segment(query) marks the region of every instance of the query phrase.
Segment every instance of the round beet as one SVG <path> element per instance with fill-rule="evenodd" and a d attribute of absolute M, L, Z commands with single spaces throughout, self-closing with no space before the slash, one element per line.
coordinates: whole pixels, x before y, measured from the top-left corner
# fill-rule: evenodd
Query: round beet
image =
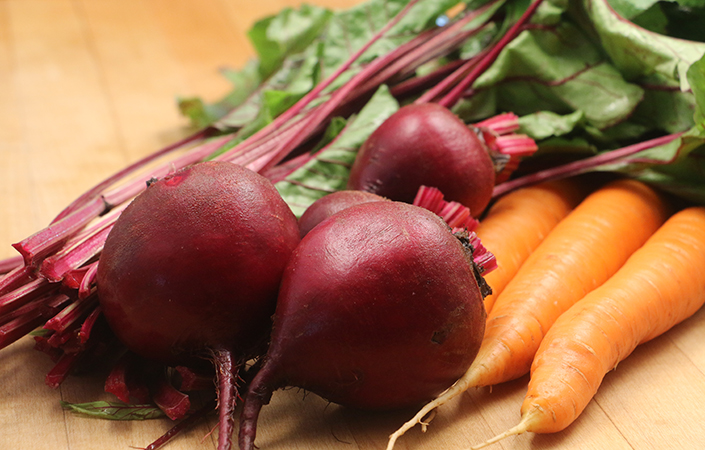
<path fill-rule="evenodd" d="M 135 353 L 167 365 L 194 364 L 211 358 L 219 367 L 219 394 L 223 421 L 231 414 L 233 381 L 245 360 L 262 353 L 268 336 L 281 277 L 286 263 L 300 239 L 296 218 L 270 182 L 265 178 L 243 167 L 223 162 L 205 162 L 194 165 L 154 182 L 127 207 L 116 222 L 107 239 L 99 263 L 97 282 L 102 311 L 118 339 Z M 228 426 L 221 422 L 221 437 L 229 442 Z"/>
<path fill-rule="evenodd" d="M 332 193 L 318 199 L 306 209 L 299 219 L 299 225 L 301 236 L 305 236 L 309 231 L 319 223 L 331 215 L 342 210 L 354 205 L 374 201 L 382 201 L 389 200 L 374 194 L 364 191 L 354 190 L 345 190 Z"/>
<path fill-rule="evenodd" d="M 473 216 L 479 216 L 491 200 L 495 179 L 495 169 L 487 148 L 477 134 L 448 109 L 438 104 L 428 103 L 407 105 L 401 108 L 378 127 L 363 144 L 352 167 L 347 188 L 367 191 L 394 200 L 411 203 L 421 185 L 439 188 L 448 200 L 461 203 L 470 209 Z"/>
<path fill-rule="evenodd" d="M 273 391 L 284 386 L 298 386 L 344 406 L 367 409 L 392 409 L 422 404 L 434 398 L 462 376 L 476 355 L 484 332 L 485 311 L 472 260 L 471 249 L 436 215 L 422 208 L 401 202 L 381 201 L 356 205 L 330 216 L 307 234 L 294 252 L 285 271 L 275 314 L 271 342 L 262 367 L 248 388 L 240 421 L 240 449 L 253 448 L 257 417 L 262 406 L 268 402 Z"/>

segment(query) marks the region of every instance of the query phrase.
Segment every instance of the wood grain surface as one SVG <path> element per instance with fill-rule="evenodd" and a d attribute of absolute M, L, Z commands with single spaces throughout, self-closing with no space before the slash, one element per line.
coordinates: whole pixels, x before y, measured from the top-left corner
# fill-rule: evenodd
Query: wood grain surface
<path fill-rule="evenodd" d="M 187 123 L 175 106 L 175 97 L 197 95 L 213 101 L 226 93 L 230 85 L 218 72 L 219 67 L 243 65 L 253 53 L 245 34 L 254 20 L 300 2 L 280 0 L 0 0 L 0 258 L 16 255 L 10 245 L 44 227 L 68 203 L 91 186 L 127 164 L 187 134 Z M 564 432 L 552 435 L 526 435 L 510 438 L 492 447 L 507 449 L 701 449 L 705 444 L 705 428 L 701 418 L 705 409 L 705 311 L 641 348 L 607 376 L 597 396 L 577 422 Z M 62 411 L 59 401 L 78 402 L 111 398 L 101 390 L 105 373 L 72 377 L 55 391 L 44 384 L 44 376 L 52 364 L 47 357 L 32 349 L 32 339 L 27 337 L 0 352 L 0 449 L 41 450 L 114 450 L 145 447 L 173 425 L 167 420 L 118 422 L 90 419 Z M 276 392 L 271 405 L 262 411 L 257 444 L 263 450 L 298 449 L 372 450 L 385 448 L 387 436 L 415 411 L 375 414 L 347 410 L 295 389 Z M 397 442 L 400 450 L 465 449 L 517 423 L 526 378 L 488 389 L 473 390 L 440 410 L 425 434 L 416 428 Z M 171 450 L 216 448 L 212 417 L 167 445 Z M 330 8 L 349 7 L 360 0 L 314 0 Z"/>

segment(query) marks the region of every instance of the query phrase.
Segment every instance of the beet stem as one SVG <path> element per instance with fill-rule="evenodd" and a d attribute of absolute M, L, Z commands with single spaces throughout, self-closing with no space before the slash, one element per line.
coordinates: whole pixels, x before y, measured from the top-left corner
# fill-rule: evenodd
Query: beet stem
<path fill-rule="evenodd" d="M 517 189 L 544 181 L 565 178 L 583 173 L 604 164 L 612 163 L 642 151 L 662 145 L 664 145 L 680 137 L 684 133 L 674 133 L 635 144 L 563 165 L 547 169 L 518 178 L 498 184 L 493 191 L 493 199 Z"/>
<path fill-rule="evenodd" d="M 17 268 L 23 264 L 23 259 L 20 254 L 17 256 L 13 256 L 0 261 L 0 275 L 3 275 L 9 273 Z M 0 277 L 0 281 L 3 279 Z"/>
<path fill-rule="evenodd" d="M 204 139 L 211 135 L 215 130 L 211 128 L 205 128 L 175 143 L 169 145 L 147 156 L 117 172 L 104 180 L 79 197 L 62 211 L 51 223 L 57 222 L 80 208 L 91 200 L 98 196 L 111 185 L 138 169 L 146 165 L 157 158 L 183 147 L 188 144 L 196 141 Z"/>
<path fill-rule="evenodd" d="M 522 15 L 502 37 L 477 64 L 472 69 L 466 78 L 460 82 L 445 96 L 437 103 L 449 108 L 456 104 L 465 92 L 496 59 L 504 48 L 523 30 L 523 26 L 527 23 L 543 0 L 535 0 L 525 11 Z"/>
<path fill-rule="evenodd" d="M 212 400 L 192 414 L 188 416 L 168 430 L 166 433 L 145 448 L 144 450 L 156 450 L 160 448 L 173 438 L 183 431 L 184 431 L 192 426 L 199 420 L 209 414 L 215 408 L 215 400 Z"/>

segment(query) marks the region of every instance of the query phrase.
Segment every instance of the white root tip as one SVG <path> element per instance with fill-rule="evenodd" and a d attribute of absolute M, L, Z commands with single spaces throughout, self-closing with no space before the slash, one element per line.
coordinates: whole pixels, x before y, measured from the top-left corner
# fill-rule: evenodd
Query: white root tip
<path fill-rule="evenodd" d="M 427 404 L 412 418 L 390 436 L 386 450 L 393 450 L 396 440 L 400 437 L 407 431 L 412 428 L 417 424 L 420 424 L 424 433 L 426 431 L 429 423 L 435 416 L 435 410 L 452 399 L 466 391 L 473 381 L 472 374 L 469 370 L 462 378 L 435 399 Z M 428 420 L 422 421 L 428 415 L 430 415 Z"/>
<path fill-rule="evenodd" d="M 420 422 L 421 429 L 422 433 L 426 432 L 430 423 L 435 417 L 437 413 L 437 409 L 435 409 L 431 411 L 426 419 L 426 420 Z"/>
<path fill-rule="evenodd" d="M 484 448 L 488 446 L 506 438 L 510 436 L 517 435 L 521 434 L 527 431 L 527 424 L 524 420 L 514 427 L 504 432 L 499 434 L 492 438 L 484 442 L 474 446 L 469 449 L 472 450 L 476 450 Z"/>

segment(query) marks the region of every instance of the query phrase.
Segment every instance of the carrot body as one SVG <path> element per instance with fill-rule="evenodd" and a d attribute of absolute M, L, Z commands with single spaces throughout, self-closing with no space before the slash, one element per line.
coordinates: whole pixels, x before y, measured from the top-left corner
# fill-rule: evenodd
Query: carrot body
<path fill-rule="evenodd" d="M 663 198 L 645 184 L 632 180 L 618 180 L 599 189 L 588 196 L 564 219 L 555 227 L 524 263 L 496 300 L 488 317 L 484 339 L 477 357 L 462 378 L 437 398 L 423 407 L 418 413 L 391 436 L 386 449 L 391 450 L 396 440 L 406 431 L 422 420 L 425 415 L 471 387 L 491 385 L 517 378 L 529 372 L 532 360 L 544 335 L 559 316 L 571 306 L 605 281 L 664 223 L 670 211 Z"/>
<path fill-rule="evenodd" d="M 538 246 L 554 227 L 574 209 L 587 193 L 586 185 L 575 179 L 555 180 L 515 191 L 504 196 L 497 200 L 488 211 L 486 217 L 481 220 L 476 232 L 485 247 L 495 255 L 499 267 L 483 276 L 493 291 L 484 301 L 486 310 L 490 311 L 497 297 L 516 273 L 521 265 Z"/>
<path fill-rule="evenodd" d="M 594 396 L 605 375 L 630 354 L 639 345 L 662 334 L 695 313 L 705 302 L 705 207 L 692 207 L 675 214 L 638 250 L 634 253 L 619 271 L 601 286 L 588 294 L 562 315 L 548 332 L 541 344 L 532 365 L 528 392 L 521 408 L 522 418 L 520 425 L 492 440 L 526 431 L 545 433 L 561 431 L 575 420 Z"/>
<path fill-rule="evenodd" d="M 620 180 L 609 184 L 591 194 L 562 221 L 551 232 L 525 262 L 497 299 L 488 319 L 482 346 L 475 361 L 469 370 L 474 386 L 486 386 L 515 379 L 528 373 L 534 356 L 542 339 L 557 318 L 571 306 L 614 274 L 634 251 L 638 249 L 663 223 L 668 215 L 668 208 L 663 198 L 646 185 L 633 180 Z"/>

